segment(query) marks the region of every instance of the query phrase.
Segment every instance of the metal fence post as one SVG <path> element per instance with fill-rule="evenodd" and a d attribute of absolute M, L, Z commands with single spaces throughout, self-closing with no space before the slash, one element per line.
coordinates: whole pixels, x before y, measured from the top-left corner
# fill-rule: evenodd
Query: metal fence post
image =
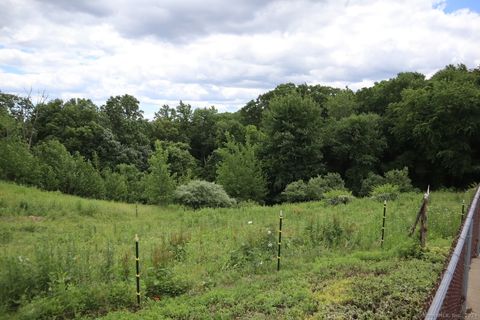
<path fill-rule="evenodd" d="M 477 226 L 478 230 L 477 237 L 477 256 L 479 256 L 480 254 L 480 207 L 477 207 L 475 213 L 474 218 L 476 215 L 477 219 Z"/>
<path fill-rule="evenodd" d="M 463 300 L 462 309 L 462 315 L 465 315 L 466 309 L 466 299 L 468 287 L 469 272 L 471 259 L 472 239 L 473 223 L 473 219 L 472 219 L 468 230 L 466 242 L 464 246 L 465 253 L 464 260 L 464 268 L 462 288 L 462 302 Z"/>
<path fill-rule="evenodd" d="M 387 207 L 387 202 L 388 201 L 384 200 L 383 215 L 382 225 L 381 240 L 381 248 L 383 249 L 384 242 L 385 230 L 386 211 Z"/>

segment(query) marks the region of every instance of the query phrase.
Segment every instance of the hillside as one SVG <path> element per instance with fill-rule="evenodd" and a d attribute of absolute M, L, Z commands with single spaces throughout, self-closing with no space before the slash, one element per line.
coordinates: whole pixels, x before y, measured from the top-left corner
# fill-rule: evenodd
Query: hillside
<path fill-rule="evenodd" d="M 270 207 L 246 206 L 228 209 L 205 209 L 194 211 L 175 206 L 161 207 L 129 204 L 87 199 L 0 182 L 0 288 L 1 314 L 6 318 L 96 317 L 101 315 L 109 319 L 153 319 L 166 318 L 183 319 L 228 318 L 251 319 L 306 318 L 318 319 L 340 315 L 345 318 L 419 318 L 425 300 L 441 271 L 453 237 L 460 223 L 461 201 L 470 201 L 471 193 L 432 192 L 429 210 L 428 249 L 422 253 L 407 234 L 420 205 L 421 193 L 405 193 L 388 204 L 384 250 L 380 249 L 379 241 L 384 204 L 370 199 L 354 199 L 350 204 L 331 206 L 319 201 Z M 142 308 L 136 311 L 135 286 L 134 234 L 140 237 Z M 281 272 L 276 271 L 278 216 L 281 209 L 284 213 Z"/>

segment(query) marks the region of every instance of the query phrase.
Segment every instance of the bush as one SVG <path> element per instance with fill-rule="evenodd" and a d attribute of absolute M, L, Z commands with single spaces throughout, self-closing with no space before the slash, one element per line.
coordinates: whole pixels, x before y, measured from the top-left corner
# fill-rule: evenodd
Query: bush
<path fill-rule="evenodd" d="M 409 168 L 405 167 L 403 169 L 399 170 L 394 169 L 389 171 L 385 173 L 385 183 L 391 184 L 397 186 L 398 186 L 399 192 L 408 192 L 413 190 L 412 184 L 410 179 L 408 175 L 408 169 Z"/>
<path fill-rule="evenodd" d="M 413 187 L 410 179 L 408 176 L 408 168 L 404 167 L 403 169 L 399 170 L 395 169 L 389 171 L 384 174 L 384 177 L 373 173 L 369 173 L 368 175 L 362 182 L 361 188 L 358 195 L 363 196 L 371 195 L 374 188 L 383 185 L 388 184 L 393 185 L 398 187 L 398 192 L 406 192 L 413 191 Z"/>
<path fill-rule="evenodd" d="M 284 199 L 288 202 L 297 202 L 308 201 L 309 199 L 308 195 L 307 194 L 307 184 L 301 180 L 298 180 L 287 185 L 285 189 L 281 194 Z"/>
<path fill-rule="evenodd" d="M 324 194 L 325 198 L 325 201 L 329 204 L 333 205 L 342 204 L 346 204 L 350 202 L 354 199 L 354 197 L 350 191 L 346 190 L 343 190 L 335 189 L 330 191 L 329 191 Z"/>
<path fill-rule="evenodd" d="M 335 173 L 328 173 L 323 176 L 318 176 L 310 179 L 307 186 L 307 193 L 309 200 L 322 200 L 325 193 L 334 189 L 342 190 L 345 189 L 345 184 L 343 180 L 340 175 L 341 174 Z"/>
<path fill-rule="evenodd" d="M 181 277 L 175 275 L 171 269 L 167 267 L 159 267 L 157 268 L 150 268 L 148 276 L 145 280 L 146 290 L 146 296 L 153 298 L 159 298 L 163 296 L 177 296 L 186 293 L 190 287 L 190 284 Z"/>
<path fill-rule="evenodd" d="M 380 201 L 387 201 L 394 200 L 397 198 L 400 191 L 398 186 L 387 183 L 376 187 L 373 190 L 370 194 L 373 199 Z"/>
<path fill-rule="evenodd" d="M 373 189 L 377 186 L 381 185 L 385 183 L 385 178 L 379 175 L 372 172 L 370 172 L 367 176 L 362 182 L 360 191 L 359 192 L 359 196 L 363 197 L 366 196 L 370 195 Z"/>
<path fill-rule="evenodd" d="M 174 193 L 175 201 L 181 204 L 197 209 L 204 207 L 232 207 L 236 202 L 234 199 L 230 198 L 221 185 L 201 180 L 194 180 L 185 185 L 179 186 Z"/>

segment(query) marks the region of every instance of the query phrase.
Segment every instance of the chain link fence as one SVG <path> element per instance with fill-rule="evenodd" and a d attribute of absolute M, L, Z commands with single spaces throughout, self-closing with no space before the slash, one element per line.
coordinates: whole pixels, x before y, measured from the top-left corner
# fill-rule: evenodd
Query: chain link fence
<path fill-rule="evenodd" d="M 433 298 L 426 313 L 425 320 L 441 319 L 463 319 L 466 311 L 466 298 L 468 286 L 468 276 L 470 267 L 471 259 L 479 254 L 480 246 L 479 238 L 480 234 L 480 186 L 476 191 L 475 195 L 469 207 L 467 216 L 465 218 L 460 232 L 456 239 L 455 247 L 451 254 L 446 268 Z"/>

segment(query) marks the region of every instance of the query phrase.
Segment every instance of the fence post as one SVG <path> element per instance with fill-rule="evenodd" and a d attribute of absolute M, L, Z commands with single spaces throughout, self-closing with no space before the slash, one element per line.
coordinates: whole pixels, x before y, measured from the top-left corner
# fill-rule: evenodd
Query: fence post
<path fill-rule="evenodd" d="M 464 259 L 463 284 L 462 282 L 462 316 L 465 315 L 466 309 L 466 301 L 468 286 L 469 272 L 471 259 L 472 239 L 473 223 L 473 219 L 472 219 L 468 230 L 467 235 L 466 243 L 464 247 L 465 252 Z"/>
<path fill-rule="evenodd" d="M 461 221 L 462 223 L 464 219 L 465 207 L 465 200 L 462 200 L 462 210 L 461 217 Z"/>
<path fill-rule="evenodd" d="M 381 248 L 383 249 L 384 242 L 385 228 L 386 212 L 387 202 L 388 201 L 384 200 L 383 215 L 382 229 L 381 236 Z"/>
<path fill-rule="evenodd" d="M 480 254 L 480 206 L 477 206 L 477 207 L 474 212 L 474 217 L 478 218 L 477 219 L 477 225 L 476 227 L 478 228 L 477 237 L 477 256 L 479 256 Z"/>
<path fill-rule="evenodd" d="M 137 301 L 137 305 L 140 306 L 140 277 L 139 258 L 139 239 L 137 234 L 135 234 L 135 251 L 136 259 L 135 257 L 136 265 L 136 291 Z"/>
<path fill-rule="evenodd" d="M 281 250 L 282 231 L 282 226 L 283 214 L 281 209 L 280 213 L 279 222 L 279 229 L 278 240 L 278 244 L 277 263 L 277 271 L 281 270 L 280 269 Z"/>

